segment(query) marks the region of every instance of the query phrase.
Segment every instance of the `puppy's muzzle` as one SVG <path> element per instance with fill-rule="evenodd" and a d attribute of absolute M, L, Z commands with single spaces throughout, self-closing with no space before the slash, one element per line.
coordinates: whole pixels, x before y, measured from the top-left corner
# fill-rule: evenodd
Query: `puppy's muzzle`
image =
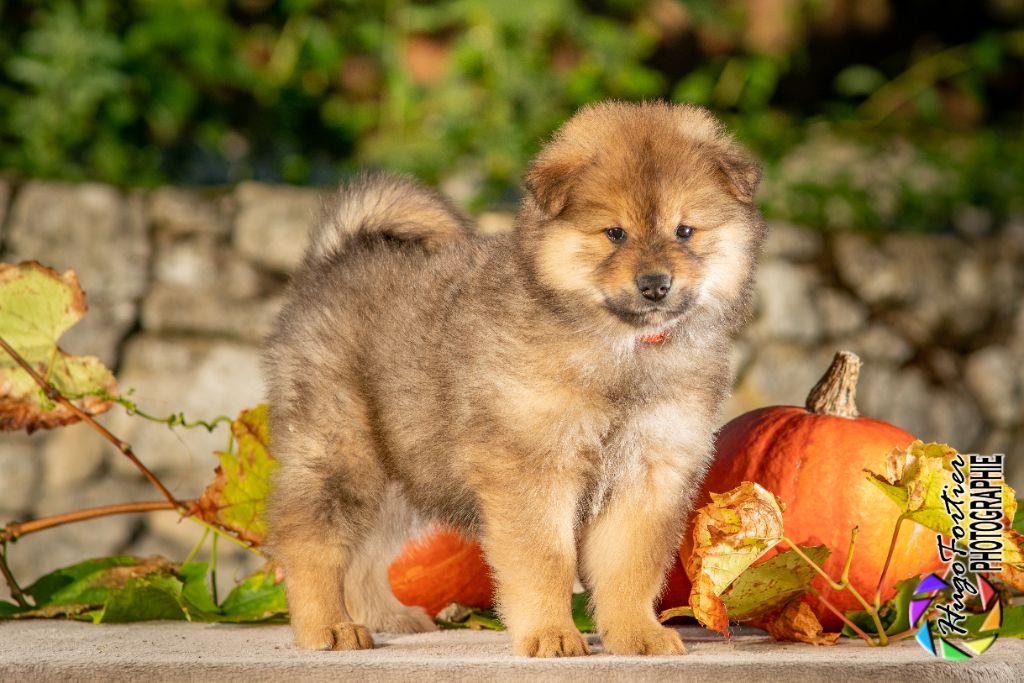
<path fill-rule="evenodd" d="M 666 297 L 671 289 L 672 285 L 672 278 L 670 274 L 666 273 L 648 273 L 640 275 L 636 278 L 636 285 L 642 296 L 646 299 L 652 301 L 660 301 Z"/>

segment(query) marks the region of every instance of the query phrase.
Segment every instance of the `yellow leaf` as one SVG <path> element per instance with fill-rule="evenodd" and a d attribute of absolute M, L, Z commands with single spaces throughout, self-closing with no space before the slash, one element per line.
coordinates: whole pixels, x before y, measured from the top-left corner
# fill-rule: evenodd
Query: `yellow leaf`
<path fill-rule="evenodd" d="M 34 370 L 65 396 L 74 397 L 73 403 L 84 412 L 93 415 L 109 410 L 111 402 L 94 395 L 101 392 L 110 395 L 116 393 L 116 382 L 110 371 L 95 357 L 69 355 L 57 346 L 58 338 L 86 313 L 85 295 L 73 270 L 61 274 L 34 261 L 17 264 L 0 264 L 0 336 L 21 355 Z M 6 353 L 0 350 L 0 431 L 25 430 L 29 432 L 77 422 L 79 418 L 69 409 L 46 398 L 33 378 Z"/>
<path fill-rule="evenodd" d="M 232 424 L 233 447 L 230 451 L 217 453 L 221 463 L 215 470 L 215 478 L 194 506 L 192 512 L 206 521 L 231 531 L 239 538 L 254 546 L 261 545 L 266 532 L 266 525 L 263 517 L 266 496 L 269 490 L 271 474 L 278 464 L 268 450 L 269 434 L 266 403 L 244 411 Z"/>
<path fill-rule="evenodd" d="M 945 444 L 923 442 L 917 439 L 905 449 L 894 448 L 887 455 L 884 475 L 866 470 L 868 479 L 898 505 L 906 517 L 945 536 L 951 536 L 954 525 L 942 496 L 943 490 L 948 487 L 948 496 L 955 497 L 954 490 L 958 485 L 953 478 L 955 460 L 959 457 L 955 449 Z M 1003 482 L 1002 493 L 1004 516 L 1011 520 L 1016 509 L 1015 492 Z M 963 485 L 965 492 L 961 497 L 966 500 L 967 478 L 970 474 L 967 459 L 963 457 L 963 464 L 959 468 L 965 479 Z"/>
<path fill-rule="evenodd" d="M 1024 535 L 1013 529 L 1003 529 L 1003 560 L 1001 572 L 997 575 L 999 579 L 1008 585 L 1020 590 L 1024 590 Z"/>
<path fill-rule="evenodd" d="M 687 562 L 686 570 L 692 581 L 692 588 L 689 602 L 697 619 L 708 628 L 728 634 L 728 615 L 720 596 L 745 569 L 781 540 L 783 533 L 781 506 L 775 496 L 759 485 L 751 482 L 744 482 L 726 494 L 711 494 L 712 502 L 697 511 L 693 531 L 693 550 Z"/>

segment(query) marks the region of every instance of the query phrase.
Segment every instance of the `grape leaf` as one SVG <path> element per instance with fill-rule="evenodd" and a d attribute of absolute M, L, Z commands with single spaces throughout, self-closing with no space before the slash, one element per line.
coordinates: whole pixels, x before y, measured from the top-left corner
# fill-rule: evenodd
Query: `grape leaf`
<path fill-rule="evenodd" d="M 220 606 L 223 615 L 218 621 L 240 622 L 263 621 L 288 615 L 283 583 L 277 575 L 276 568 L 271 562 L 264 567 L 237 584 Z"/>
<path fill-rule="evenodd" d="M 105 602 L 102 609 L 93 614 L 93 623 L 123 623 L 154 620 L 184 620 L 188 618 L 182 594 L 182 581 L 175 576 L 157 573 L 131 579 L 120 589 L 112 593 Z"/>
<path fill-rule="evenodd" d="M 1024 605 L 1018 605 L 1003 608 L 1001 625 L 997 632 L 1003 637 L 1024 638 Z M 963 638 L 974 638 L 990 632 L 981 632 L 981 628 L 988 615 L 987 613 L 969 615 L 961 624 L 969 633 Z"/>
<path fill-rule="evenodd" d="M 56 570 L 37 579 L 32 585 L 25 589 L 25 593 L 31 596 L 35 604 L 41 607 L 50 603 L 54 594 L 74 583 L 107 568 L 119 566 L 134 566 L 139 564 L 140 558 L 132 556 L 116 556 L 110 557 L 86 560 L 71 566 Z"/>
<path fill-rule="evenodd" d="M 793 550 L 787 550 L 761 563 L 750 567 L 741 574 L 721 596 L 729 618 L 735 621 L 748 620 L 778 609 L 806 592 L 817 575 L 814 569 Z M 825 546 L 800 547 L 804 553 L 821 566 L 832 552 Z"/>
<path fill-rule="evenodd" d="M 758 484 L 746 481 L 729 492 L 722 494 L 711 493 L 712 502 L 697 511 L 693 531 L 693 550 L 687 562 L 686 570 L 693 583 L 689 602 L 696 618 L 706 627 L 728 635 L 728 616 L 725 605 L 720 596 L 750 565 L 781 540 L 783 534 L 782 509 L 776 497 Z"/>
<path fill-rule="evenodd" d="M 1012 519 L 1012 528 L 1018 532 L 1024 535 L 1024 500 L 1015 500 L 1015 514 Z"/>
<path fill-rule="evenodd" d="M 93 415 L 106 411 L 113 403 L 95 394 L 113 395 L 116 391 L 116 381 L 111 372 L 95 357 L 69 355 L 57 346 L 58 338 L 86 313 L 85 295 L 74 272 L 69 270 L 62 275 L 34 261 L 28 261 L 17 265 L 0 264 L 0 334 L 36 371 L 65 396 L 77 397 L 72 402 L 86 413 Z M 32 378 L 9 354 L 0 351 L 0 431 L 25 430 L 29 432 L 78 422 L 79 418 L 65 406 L 51 402 Z"/>
<path fill-rule="evenodd" d="M 221 621 L 222 613 L 220 609 L 215 603 L 211 594 L 208 578 L 208 564 L 204 562 L 189 562 L 182 565 L 178 573 L 183 583 L 181 594 L 189 619 L 195 621 Z"/>
<path fill-rule="evenodd" d="M 868 480 L 895 502 L 907 518 L 945 536 L 952 535 L 953 521 L 947 511 L 942 496 L 943 489 L 948 486 L 952 489 L 956 484 L 953 479 L 953 462 L 958 453 L 947 444 L 927 443 L 917 440 L 904 449 L 894 448 L 887 455 L 885 473 L 879 474 L 866 470 Z M 1002 489 L 1003 508 L 1010 521 L 1015 517 L 1016 505 L 1013 489 L 1003 482 Z M 966 460 L 961 470 L 968 475 Z"/>
<path fill-rule="evenodd" d="M 254 547 L 260 545 L 266 532 L 266 525 L 263 517 L 270 476 L 277 464 L 268 451 L 269 435 L 266 403 L 244 411 L 232 424 L 233 446 L 229 451 L 216 453 L 221 463 L 216 469 L 214 481 L 209 485 L 191 511 L 207 522 L 227 530 Z"/>

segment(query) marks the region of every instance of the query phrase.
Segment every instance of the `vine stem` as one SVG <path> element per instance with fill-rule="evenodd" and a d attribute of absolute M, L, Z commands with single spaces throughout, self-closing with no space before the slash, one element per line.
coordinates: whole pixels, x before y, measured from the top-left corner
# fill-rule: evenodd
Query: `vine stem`
<path fill-rule="evenodd" d="M 884 565 L 881 571 L 874 596 L 874 606 L 876 611 L 880 608 L 881 602 L 881 594 L 884 581 L 890 566 L 898 538 L 899 532 L 902 524 L 906 518 L 905 515 L 901 514 L 895 525 L 890 544 Z"/>
<path fill-rule="evenodd" d="M 17 602 L 20 607 L 28 607 L 30 606 L 15 578 L 7 565 L 6 556 L 7 544 L 5 540 L 0 542 L 0 573 L 2 573 L 5 580 L 8 585 L 12 598 Z"/>
<path fill-rule="evenodd" d="M 828 582 L 829 586 L 836 590 L 846 590 L 859 602 L 875 623 L 878 635 L 878 644 L 884 646 L 889 642 L 878 614 L 878 610 L 872 607 L 856 588 L 849 583 L 848 573 L 851 566 L 853 551 L 858 530 L 856 526 L 851 532 L 851 540 L 841 580 L 837 582 L 830 577 L 818 564 L 798 547 L 790 538 L 783 536 L 782 541 L 786 543 L 809 565 Z"/>
<path fill-rule="evenodd" d="M 840 619 L 860 637 L 871 646 L 875 646 L 875 642 L 871 639 L 869 635 L 852 622 L 819 591 L 812 586 L 808 589 L 814 596 L 822 602 L 822 604 Z"/>
<path fill-rule="evenodd" d="M 175 505 L 167 501 L 123 503 L 84 509 L 23 522 L 10 522 L 0 532 L 0 542 L 13 541 L 24 535 L 66 524 L 117 514 L 134 513 L 161 510 L 176 510 Z"/>
<path fill-rule="evenodd" d="M 36 371 L 4 338 L 0 335 L 0 346 L 42 389 L 48 399 L 62 405 L 91 427 L 112 444 L 136 466 L 142 473 L 160 492 L 174 508 L 184 512 L 185 508 L 150 470 L 142 463 L 134 453 L 130 445 L 119 438 L 97 422 L 92 416 L 75 405 Z"/>

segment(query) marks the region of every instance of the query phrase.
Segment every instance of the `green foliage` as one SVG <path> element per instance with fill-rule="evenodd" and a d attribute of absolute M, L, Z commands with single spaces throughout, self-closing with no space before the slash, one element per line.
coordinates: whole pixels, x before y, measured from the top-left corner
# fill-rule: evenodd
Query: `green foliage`
<path fill-rule="evenodd" d="M 918 30 L 914 5 L 843 14 L 833 3 L 797 2 L 766 16 L 756 3 L 667 0 L 627 3 L 616 0 L 398 0 L 386 3 L 332 0 L 275 3 L 177 0 L 62 0 L 0 5 L 0 166 L 31 175 L 149 185 L 161 182 L 218 183 L 254 178 L 327 184 L 359 165 L 375 165 L 412 172 L 431 182 L 452 179 L 463 195 L 483 203 L 512 196 L 526 162 L 546 135 L 582 104 L 605 98 L 659 98 L 703 104 L 715 108 L 766 161 L 768 181 L 761 199 L 768 214 L 827 228 L 931 230 L 947 228 L 958 208 L 982 205 L 998 220 L 1023 208 L 1017 189 L 1024 175 L 1024 142 L 1019 141 L 1020 99 L 1005 92 L 1024 67 L 1024 31 L 1011 21 L 995 18 L 983 7 L 937 8 Z M 960 43 L 944 43 L 942 37 L 963 22 L 983 27 Z"/>
<path fill-rule="evenodd" d="M 208 563 L 192 562 L 176 565 L 158 557 L 144 558 L 119 556 L 86 561 L 49 573 L 24 591 L 33 598 L 34 605 L 23 607 L 0 601 L 0 618 L 29 618 L 67 616 L 95 623 L 121 623 L 154 620 L 185 620 L 201 622 L 262 622 L 287 616 L 283 585 L 270 565 L 238 583 L 221 604 L 217 605 L 210 591 L 211 579 Z"/>

